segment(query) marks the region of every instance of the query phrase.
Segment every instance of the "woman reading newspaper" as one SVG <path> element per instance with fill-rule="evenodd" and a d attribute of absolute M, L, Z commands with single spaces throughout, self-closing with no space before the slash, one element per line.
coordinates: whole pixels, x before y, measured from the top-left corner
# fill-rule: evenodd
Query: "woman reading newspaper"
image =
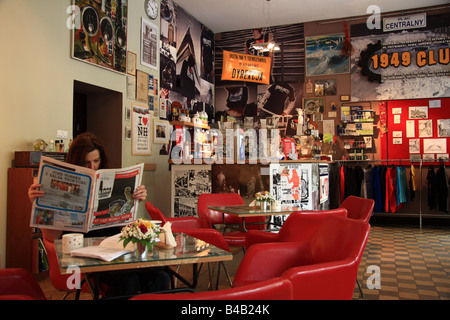
<path fill-rule="evenodd" d="M 112 271 L 102 273 L 100 277 L 100 281 L 106 284 L 107 290 L 106 296 L 111 297 L 135 295 L 140 292 L 147 292 L 167 290 L 169 286 L 169 275 L 164 271 L 158 268 L 148 268 L 141 271 L 134 270 Z M 94 170 L 110 168 L 110 163 L 102 143 L 94 134 L 87 132 L 77 136 L 72 143 L 67 154 L 66 162 L 72 164 L 89 168 Z M 120 227 L 112 227 L 99 230 L 91 231 L 86 234 L 86 237 L 109 236 L 120 233 Z M 32 202 L 38 197 L 43 196 L 44 192 L 38 189 L 43 185 L 35 183 L 30 186 L 28 193 L 29 198 Z M 61 237 L 64 232 L 57 230 L 41 229 L 42 233 L 47 239 L 52 241 Z M 143 184 L 133 192 L 132 197 L 138 201 L 145 201 L 148 192 Z"/>

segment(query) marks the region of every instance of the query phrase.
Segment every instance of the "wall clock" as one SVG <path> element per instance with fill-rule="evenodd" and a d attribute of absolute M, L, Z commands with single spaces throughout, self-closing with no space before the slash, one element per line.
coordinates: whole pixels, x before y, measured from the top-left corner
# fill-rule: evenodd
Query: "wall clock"
<path fill-rule="evenodd" d="M 148 17 L 154 20 L 157 17 L 158 13 L 158 3 L 154 0 L 146 0 L 145 3 L 145 10 Z"/>

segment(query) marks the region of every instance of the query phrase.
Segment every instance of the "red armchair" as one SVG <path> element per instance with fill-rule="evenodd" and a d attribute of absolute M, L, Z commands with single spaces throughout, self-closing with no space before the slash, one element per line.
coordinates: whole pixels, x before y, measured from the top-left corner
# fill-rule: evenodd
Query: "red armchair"
<path fill-rule="evenodd" d="M 289 216 L 278 233 L 274 233 L 258 230 L 251 230 L 246 233 L 245 246 L 247 250 L 252 245 L 259 243 L 272 242 L 296 242 L 309 240 L 327 215 L 333 214 L 345 217 L 347 216 L 347 210 L 343 208 L 338 208 L 338 209 L 318 211 L 298 211 L 291 214 Z"/>
<path fill-rule="evenodd" d="M 200 219 L 204 228 L 213 228 L 213 225 L 226 223 L 227 224 L 242 224 L 242 219 L 232 215 L 226 214 L 224 215 L 220 212 L 208 208 L 208 206 L 244 205 L 244 201 L 240 195 L 235 193 L 218 193 L 214 194 L 202 194 L 199 196 L 197 208 Z M 245 237 L 246 233 L 242 231 L 232 231 L 224 233 L 224 238 L 229 246 L 238 247 L 244 247 L 245 243 Z M 256 225 L 251 225 L 250 223 L 260 222 L 265 222 L 266 218 L 264 217 L 246 218 L 246 227 L 248 230 L 255 229 L 263 229 L 265 228 L 264 224 Z"/>
<path fill-rule="evenodd" d="M 335 215 L 329 215 L 324 220 L 309 241 L 297 242 L 264 243 L 251 246 L 241 262 L 235 276 L 233 286 L 238 287 L 277 277 L 285 277 L 292 282 L 294 290 L 293 299 L 312 299 L 316 300 L 329 299 L 352 299 L 359 264 L 367 242 L 370 228 L 369 224 Z"/>
<path fill-rule="evenodd" d="M 278 277 L 241 287 L 212 291 L 193 293 L 144 294 L 133 297 L 131 300 L 292 300 L 293 294 L 293 288 L 291 282 L 287 279 Z"/>
<path fill-rule="evenodd" d="M 340 208 L 345 208 L 349 214 L 347 216 L 349 219 L 360 220 L 364 222 L 369 222 L 371 216 L 373 212 L 375 201 L 372 199 L 361 198 L 356 196 L 349 196 L 341 203 Z"/>
<path fill-rule="evenodd" d="M 0 300 L 46 300 L 45 295 L 36 280 L 30 272 L 24 269 L 20 268 L 8 268 L 6 269 L 0 269 Z"/>

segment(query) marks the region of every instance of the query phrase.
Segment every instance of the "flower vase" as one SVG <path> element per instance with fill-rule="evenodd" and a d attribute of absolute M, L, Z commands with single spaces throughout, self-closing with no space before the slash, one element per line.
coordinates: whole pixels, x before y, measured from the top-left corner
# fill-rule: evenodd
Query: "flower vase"
<path fill-rule="evenodd" d="M 135 252 L 136 258 L 143 260 L 144 260 L 147 258 L 148 254 L 148 247 L 145 245 L 140 243 L 140 242 L 136 242 L 138 243 L 135 243 Z"/>
<path fill-rule="evenodd" d="M 268 201 L 265 201 L 261 202 L 261 209 L 264 211 L 266 211 L 270 209 L 270 202 Z"/>

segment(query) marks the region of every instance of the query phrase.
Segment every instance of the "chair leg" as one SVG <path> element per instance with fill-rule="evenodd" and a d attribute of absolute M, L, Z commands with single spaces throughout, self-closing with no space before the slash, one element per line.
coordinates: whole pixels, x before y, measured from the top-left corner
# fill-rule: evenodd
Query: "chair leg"
<path fill-rule="evenodd" d="M 231 277 L 230 277 L 225 265 L 223 261 L 219 262 L 217 277 L 216 288 L 217 291 L 218 289 L 220 274 L 220 266 L 223 265 L 224 270 L 227 277 L 228 281 L 230 285 L 231 286 L 232 286 L 232 282 Z"/>
<path fill-rule="evenodd" d="M 229 283 L 232 288 L 232 286 L 233 284 L 230 276 L 228 272 L 224 263 L 225 262 L 219 262 L 222 264 L 226 275 Z"/>
<path fill-rule="evenodd" d="M 364 296 L 361 285 L 358 279 L 357 278 L 357 282 L 356 280 L 360 293 L 360 297 L 363 298 L 364 298 Z"/>

